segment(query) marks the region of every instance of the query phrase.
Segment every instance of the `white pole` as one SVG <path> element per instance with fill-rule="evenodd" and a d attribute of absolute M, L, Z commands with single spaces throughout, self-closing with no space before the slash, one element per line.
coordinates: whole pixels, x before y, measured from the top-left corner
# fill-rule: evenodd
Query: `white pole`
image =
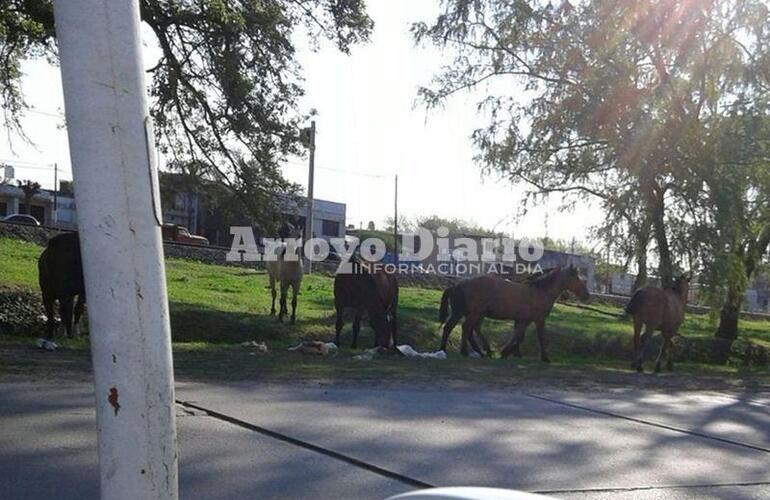
<path fill-rule="evenodd" d="M 102 499 L 177 499 L 177 453 L 170 331 L 160 228 L 161 220 L 152 131 L 148 131 L 149 120 L 141 50 L 138 0 L 55 0 L 55 17 L 78 216 L 88 306 L 91 347 L 94 369 L 101 494 Z"/>
<path fill-rule="evenodd" d="M 313 238 L 313 227 L 314 223 L 313 219 L 314 201 L 314 175 L 315 153 L 315 145 L 316 123 L 313 119 L 309 132 L 309 172 L 307 198 L 307 208 L 305 226 L 305 237 L 307 242 Z M 307 272 L 312 273 L 312 262 L 309 257 L 307 260 Z"/>

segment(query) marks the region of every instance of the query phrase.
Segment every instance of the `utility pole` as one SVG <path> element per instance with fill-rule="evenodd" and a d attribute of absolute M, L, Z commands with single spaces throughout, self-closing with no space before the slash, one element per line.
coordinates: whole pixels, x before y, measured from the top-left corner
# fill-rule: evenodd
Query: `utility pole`
<path fill-rule="evenodd" d="M 394 184 L 394 227 L 393 231 L 394 239 L 394 261 L 397 266 L 399 262 L 398 249 L 398 176 L 399 175 L 395 174 Z"/>
<path fill-rule="evenodd" d="M 312 119 L 310 128 L 306 129 L 308 134 L 307 141 L 309 149 L 309 173 L 307 193 L 307 209 L 305 225 L 305 242 L 313 238 L 313 216 L 314 200 L 313 196 L 314 186 L 315 141 L 316 131 L 316 122 Z M 307 260 L 307 272 L 312 273 L 312 263 L 310 257 Z"/>
<path fill-rule="evenodd" d="M 100 0 L 54 0 L 54 10 L 73 176 L 78 210 L 79 234 L 89 312 L 90 342 L 94 373 L 101 499 L 178 499 L 178 458 L 175 419 L 175 407 L 168 304 L 160 227 L 161 219 L 155 152 L 147 102 L 138 0 L 111 2 Z"/>
<path fill-rule="evenodd" d="M 54 162 L 54 188 L 53 193 L 54 197 L 53 206 L 53 223 L 54 227 L 58 227 L 58 197 L 57 199 L 58 193 L 58 164 Z"/>

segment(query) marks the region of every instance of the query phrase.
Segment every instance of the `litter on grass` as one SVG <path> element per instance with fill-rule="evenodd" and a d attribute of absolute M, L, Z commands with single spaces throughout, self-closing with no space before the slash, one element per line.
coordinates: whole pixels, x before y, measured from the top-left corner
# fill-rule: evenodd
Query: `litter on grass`
<path fill-rule="evenodd" d="M 249 348 L 253 348 L 256 350 L 253 352 L 263 354 L 269 352 L 269 348 L 265 342 L 248 341 L 241 343 L 241 346 Z"/>
<path fill-rule="evenodd" d="M 54 342 L 40 337 L 37 341 L 37 347 L 44 350 L 49 351 L 53 351 L 57 350 L 59 346 Z"/>
<path fill-rule="evenodd" d="M 445 351 L 425 352 L 416 351 L 411 345 L 400 345 L 396 347 L 399 354 L 407 358 L 424 359 L 446 359 L 447 357 Z M 385 354 L 392 355 L 394 351 L 379 347 L 368 350 L 363 353 L 353 357 L 356 360 L 364 360 L 366 361 L 374 359 L 376 357 L 385 357 Z"/>
<path fill-rule="evenodd" d="M 396 347 L 404 356 L 412 358 L 437 359 L 446 359 L 447 357 L 446 353 L 442 350 L 437 351 L 433 352 L 419 352 L 415 350 L 412 346 L 408 345 L 400 345 Z"/>
<path fill-rule="evenodd" d="M 333 342 L 326 342 L 305 340 L 295 346 L 288 348 L 289 351 L 296 352 L 306 355 L 315 355 L 326 356 L 336 354 L 338 349 L 336 344 Z"/>

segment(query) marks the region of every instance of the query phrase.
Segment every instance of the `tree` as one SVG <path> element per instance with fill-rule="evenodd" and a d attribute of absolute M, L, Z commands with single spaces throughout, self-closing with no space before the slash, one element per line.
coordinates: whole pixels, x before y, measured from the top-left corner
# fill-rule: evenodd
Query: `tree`
<path fill-rule="evenodd" d="M 41 192 L 41 186 L 39 183 L 28 180 L 23 181 L 19 180 L 17 182 L 17 187 L 23 191 L 24 196 L 25 214 L 31 214 L 31 204 L 33 197 L 37 194 Z"/>
<path fill-rule="evenodd" d="M 405 215 L 398 215 L 398 231 L 401 233 L 411 231 L 415 229 L 414 223 Z M 394 220 L 393 216 L 387 216 L 384 220 L 385 231 L 389 232 L 393 232 L 394 228 Z"/>
<path fill-rule="evenodd" d="M 695 162 L 701 170 L 700 175 L 693 177 L 690 188 L 697 191 L 695 195 L 688 196 L 693 202 L 692 210 L 696 219 L 694 239 L 701 241 L 701 257 L 706 265 L 703 275 L 712 303 L 721 304 L 719 324 L 715 337 L 726 341 L 720 352 L 724 360 L 730 343 L 738 337 L 739 316 L 747 286 L 761 266 L 770 246 L 770 121 L 767 117 L 770 110 L 767 103 L 760 99 L 745 103 L 730 116 L 715 118 L 707 127 L 707 140 L 700 145 L 700 153 Z"/>
<path fill-rule="evenodd" d="M 345 54 L 353 44 L 367 41 L 373 25 L 366 13 L 364 0 L 246 0 L 238 2 L 219 0 L 140 0 L 141 18 L 154 35 L 161 54 L 157 64 L 149 69 L 151 109 L 158 141 L 162 151 L 178 165 L 193 162 L 201 166 L 201 174 L 229 186 L 253 216 L 258 217 L 264 206 L 251 203 L 256 194 L 263 197 L 269 184 L 282 184 L 279 164 L 288 154 L 301 154 L 299 128 L 305 117 L 297 104 L 304 93 L 293 38 L 298 27 L 305 27 L 311 44 L 317 46 L 320 39 L 330 40 Z M 8 125 L 20 130 L 19 117 L 25 106 L 20 84 L 22 59 L 44 56 L 55 60 L 56 54 L 52 4 L 50 0 L 10 0 L 0 4 L 0 96 Z M 278 211 L 274 204 L 270 212 Z"/>
<path fill-rule="evenodd" d="M 422 227 L 431 231 L 435 231 L 440 227 L 445 227 L 449 229 L 449 233 L 453 235 L 459 235 L 463 234 L 472 235 L 478 235 L 490 237 L 494 237 L 499 236 L 499 233 L 495 233 L 478 225 L 478 224 L 461 219 L 456 218 L 448 219 L 436 215 L 425 216 L 417 217 L 415 221 L 414 227 Z"/>
<path fill-rule="evenodd" d="M 695 145 L 705 119 L 723 113 L 744 97 L 767 91 L 770 30 L 767 5 L 759 0 L 735 0 L 695 2 L 672 0 L 645 0 L 634 2 L 594 0 L 572 4 L 566 1 L 556 8 L 549 2 L 497 2 L 493 0 L 444 0 L 442 13 L 432 25 L 418 24 L 413 28 L 417 40 L 453 48 L 457 56 L 420 95 L 429 107 L 438 105 L 454 93 L 485 84 L 489 95 L 479 106 L 489 116 L 489 125 L 473 133 L 482 169 L 506 174 L 512 181 L 526 183 L 534 194 L 561 193 L 569 197 L 598 197 L 607 211 L 627 220 L 627 229 L 638 228 L 638 260 L 642 261 L 647 237 L 652 238 L 658 258 L 658 272 L 664 283 L 670 283 L 675 269 L 668 226 L 687 219 L 680 212 L 671 220 L 670 211 L 681 207 L 671 199 L 682 195 L 683 185 L 696 170 L 685 162 L 690 156 L 683 148 Z M 638 201 L 642 210 L 630 211 Z"/>

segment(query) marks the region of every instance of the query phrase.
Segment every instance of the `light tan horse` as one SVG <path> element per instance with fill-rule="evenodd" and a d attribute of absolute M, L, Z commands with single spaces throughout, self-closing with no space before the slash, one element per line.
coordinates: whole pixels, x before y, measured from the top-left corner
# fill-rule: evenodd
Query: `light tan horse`
<path fill-rule="evenodd" d="M 468 343 L 479 353 L 484 354 L 474 339 L 474 332 L 481 338 L 488 355 L 490 347 L 480 331 L 480 324 L 485 317 L 503 320 L 514 320 L 514 335 L 502 351 L 502 358 L 513 354 L 519 358 L 521 354 L 519 347 L 524 338 L 525 332 L 530 323 L 535 323 L 540 347 L 541 361 L 550 362 L 547 352 L 547 340 L 545 336 L 545 320 L 557 299 L 565 290 L 569 290 L 582 300 L 587 300 L 589 295 L 586 285 L 580 278 L 576 268 L 570 266 L 564 269 L 558 267 L 524 282 L 512 282 L 493 275 L 484 275 L 466 280 L 446 290 L 443 294 L 439 316 L 440 321 L 445 323 L 440 349 L 445 350 L 450 333 L 460 319 L 466 317 L 463 325 L 461 351 L 464 355 L 468 354 Z M 447 319 L 448 308 L 451 304 L 451 316 Z"/>
<path fill-rule="evenodd" d="M 287 299 L 288 287 L 292 288 L 292 303 L 291 323 L 296 322 L 296 315 L 297 299 L 304 274 L 303 261 L 300 248 L 288 245 L 283 241 L 273 249 L 277 258 L 266 260 L 266 268 L 268 275 L 272 298 L 271 315 L 276 313 L 275 305 L 276 295 L 276 282 L 280 283 L 280 307 L 278 319 L 282 322 L 284 317 L 287 313 Z M 296 228 L 288 223 L 289 232 L 288 237 L 293 238 L 299 238 L 302 233 L 302 227 Z"/>
<path fill-rule="evenodd" d="M 665 357 L 667 370 L 672 371 L 673 365 L 670 355 L 670 347 L 672 338 L 677 335 L 680 326 L 684 320 L 689 289 L 690 273 L 686 273 L 678 278 L 672 287 L 663 288 L 650 286 L 637 290 L 631 298 L 625 308 L 626 313 L 632 316 L 634 321 L 634 360 L 631 367 L 639 372 L 643 372 L 643 360 L 645 348 L 649 339 L 657 329 L 662 332 L 663 342 L 655 364 L 655 373 L 661 371 L 661 361 Z M 644 326 L 644 334 L 641 333 Z"/>

